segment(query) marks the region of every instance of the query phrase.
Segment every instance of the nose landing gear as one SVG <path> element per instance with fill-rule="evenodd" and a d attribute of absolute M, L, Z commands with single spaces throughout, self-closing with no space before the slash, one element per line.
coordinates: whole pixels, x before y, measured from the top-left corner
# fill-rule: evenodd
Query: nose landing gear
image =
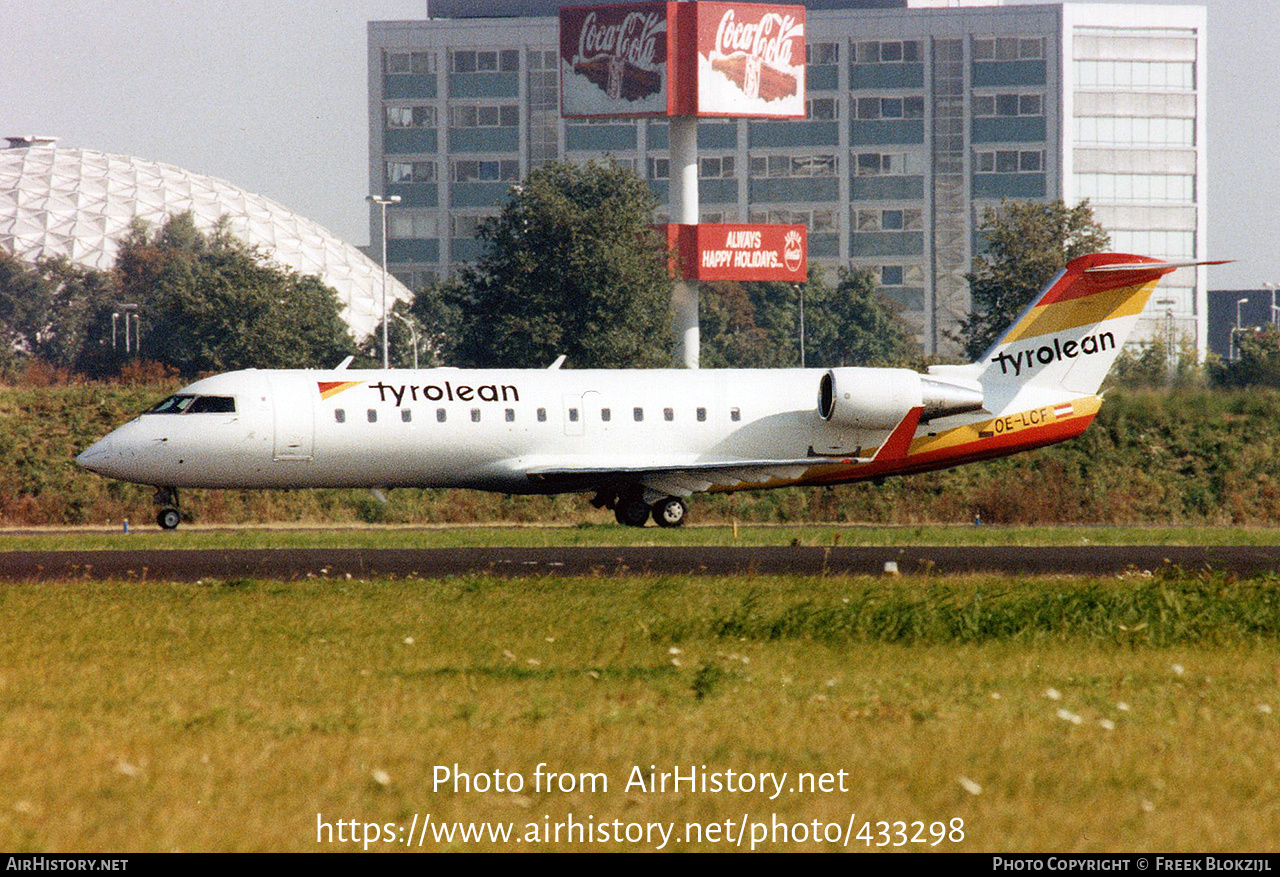
<path fill-rule="evenodd" d="M 172 530 L 177 528 L 181 521 L 178 495 L 175 488 L 167 487 L 158 487 L 153 498 L 153 504 L 158 507 L 156 519 L 158 525 L 165 530 Z"/>

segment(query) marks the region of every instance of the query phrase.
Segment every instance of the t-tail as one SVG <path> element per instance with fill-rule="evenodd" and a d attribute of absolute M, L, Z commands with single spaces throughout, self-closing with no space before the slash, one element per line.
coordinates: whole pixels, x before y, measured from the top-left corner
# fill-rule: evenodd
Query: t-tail
<path fill-rule="evenodd" d="M 1095 398 L 1108 373 L 1133 331 L 1160 279 L 1178 268 L 1217 262 L 1172 262 L 1129 254 L 1099 253 L 1076 258 L 1050 283 L 978 362 L 962 367 L 935 367 L 929 371 L 940 378 L 965 378 L 981 385 L 986 410 L 994 414 Z"/>

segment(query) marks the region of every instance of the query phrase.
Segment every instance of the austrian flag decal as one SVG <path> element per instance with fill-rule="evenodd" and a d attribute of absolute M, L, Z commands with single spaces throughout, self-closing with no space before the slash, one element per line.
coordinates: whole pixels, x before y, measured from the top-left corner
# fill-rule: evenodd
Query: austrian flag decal
<path fill-rule="evenodd" d="M 363 383 L 362 381 L 319 381 L 317 384 L 321 399 L 328 399 L 347 389 L 357 386 Z"/>

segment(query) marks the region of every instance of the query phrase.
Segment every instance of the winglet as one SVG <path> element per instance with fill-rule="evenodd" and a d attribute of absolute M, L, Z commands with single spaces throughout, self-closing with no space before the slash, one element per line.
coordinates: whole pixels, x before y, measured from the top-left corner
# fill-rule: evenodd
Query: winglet
<path fill-rule="evenodd" d="M 567 355 L 561 353 L 548 368 L 548 370 L 559 370 L 567 358 Z"/>

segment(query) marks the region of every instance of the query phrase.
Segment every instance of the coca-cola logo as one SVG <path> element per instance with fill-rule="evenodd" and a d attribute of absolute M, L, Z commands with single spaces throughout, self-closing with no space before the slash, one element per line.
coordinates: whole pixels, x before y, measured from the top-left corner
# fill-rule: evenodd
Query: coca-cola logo
<path fill-rule="evenodd" d="M 659 62 L 659 46 L 664 50 L 661 61 L 665 59 L 665 40 L 659 42 L 659 36 L 666 33 L 666 17 L 658 12 L 643 12 L 635 11 L 627 13 L 619 24 L 601 23 L 594 9 L 584 18 L 579 35 L 577 55 L 572 59 L 575 63 L 604 55 L 615 57 L 640 67 L 653 69 Z"/>
<path fill-rule="evenodd" d="M 792 40 L 803 35 L 804 25 L 793 14 L 765 13 L 757 24 L 738 21 L 734 8 L 730 8 L 723 15 L 717 28 L 714 51 L 723 56 L 740 53 L 759 58 L 775 68 L 787 68 L 792 66 Z"/>
<path fill-rule="evenodd" d="M 784 252 L 784 260 L 787 269 L 792 272 L 797 272 L 800 268 L 804 258 L 804 253 L 802 243 L 802 236 L 797 230 L 791 230 L 785 235 Z"/>

